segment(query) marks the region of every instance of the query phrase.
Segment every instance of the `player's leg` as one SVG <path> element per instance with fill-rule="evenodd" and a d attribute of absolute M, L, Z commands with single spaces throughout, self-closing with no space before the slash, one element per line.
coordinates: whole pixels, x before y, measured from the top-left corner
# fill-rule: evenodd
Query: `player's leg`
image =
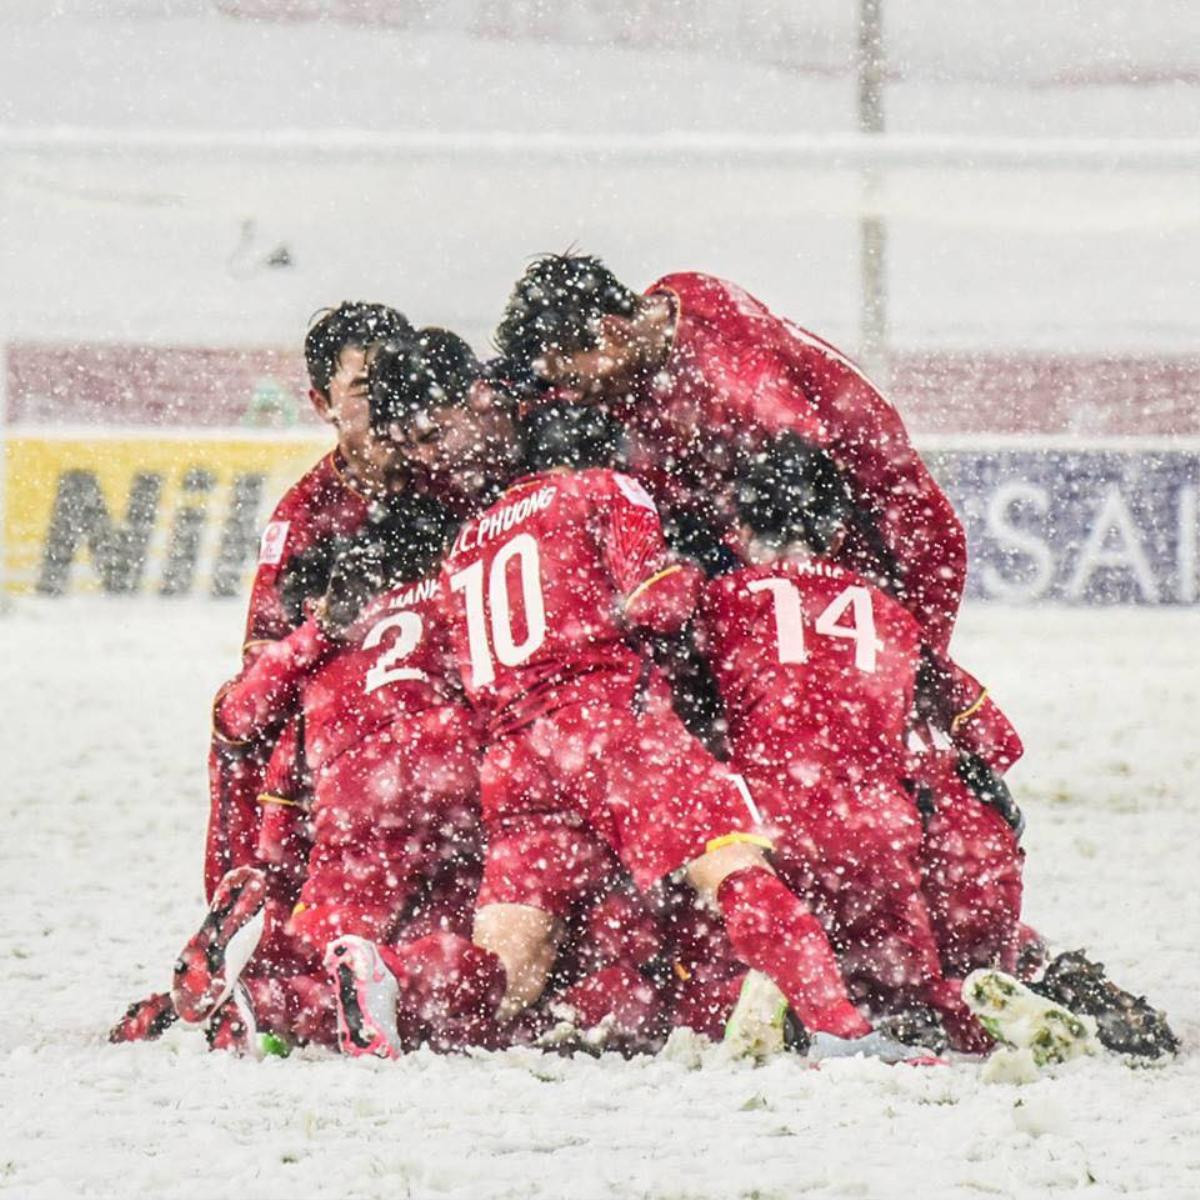
<path fill-rule="evenodd" d="M 776 877 L 763 852 L 771 844 L 762 832 L 760 816 L 743 778 L 719 764 L 683 726 L 665 698 L 653 693 L 641 714 L 615 713 L 605 719 L 611 729 L 605 785 L 607 818 L 612 822 L 614 843 L 637 884 L 644 889 L 683 866 L 694 889 L 720 911 L 735 954 L 743 963 L 771 978 L 805 1027 L 844 1037 L 862 1036 L 871 1028 L 851 1003 L 826 934 L 808 908 Z"/>
<path fill-rule="evenodd" d="M 423 1043 L 441 1051 L 460 1050 L 470 1045 L 493 1048 L 501 1044 L 500 1032 L 494 1017 L 505 991 L 505 972 L 497 957 L 459 935 L 439 932 L 394 949 L 353 935 L 337 938 L 328 945 L 325 959 L 336 1015 L 338 1045 L 344 1055 L 392 1058 Z"/>
<path fill-rule="evenodd" d="M 175 965 L 171 995 L 175 1010 L 183 1021 L 195 1024 L 207 1020 L 217 1006 L 227 998 L 243 969 L 256 951 L 264 928 L 267 885 L 264 872 L 256 867 L 242 866 L 227 873 L 215 890 L 209 910 L 196 933 L 186 943 Z"/>
<path fill-rule="evenodd" d="M 941 772 L 929 791 L 932 810 L 925 821 L 919 857 L 923 893 L 927 901 L 944 968 L 949 975 L 961 978 L 976 968 L 996 966 L 1008 972 L 1015 971 L 1022 937 L 1021 914 L 1023 853 L 1014 830 L 997 811 L 981 802 L 952 770 Z"/>
<path fill-rule="evenodd" d="M 611 854 L 584 824 L 576 796 L 578 777 L 590 771 L 590 758 L 573 743 L 577 729 L 557 713 L 492 743 L 485 751 L 480 772 L 481 799 L 487 843 L 473 930 L 474 941 L 497 957 L 505 969 L 507 987 L 498 1012 L 503 1019 L 513 1017 L 541 997 L 563 935 L 566 917 L 601 888 L 611 867 Z"/>
<path fill-rule="evenodd" d="M 498 1014 L 501 1019 L 509 1019 L 539 999 L 549 977 L 571 912 L 594 896 L 603 886 L 612 868 L 612 856 L 594 834 L 559 813 L 532 813 L 527 816 L 491 822 L 488 831 L 488 841 L 473 930 L 473 941 L 496 956 L 505 969 L 506 988 Z"/>
<path fill-rule="evenodd" d="M 563 919 L 529 904 L 487 904 L 476 913 L 473 931 L 474 943 L 496 956 L 505 971 L 505 991 L 496 1015 L 503 1020 L 515 1016 L 537 1000 L 543 992 L 563 934 Z"/>
<path fill-rule="evenodd" d="M 700 896 L 720 910 L 730 942 L 739 959 L 774 982 L 792 1010 L 809 1032 L 826 1032 L 842 1038 L 863 1037 L 871 1027 L 850 1001 L 835 955 L 823 928 L 805 904 L 776 877 L 761 847 L 737 841 L 708 851 L 688 865 L 687 878 Z"/>
<path fill-rule="evenodd" d="M 380 735 L 371 737 L 344 752 L 322 771 L 316 783 L 311 822 L 312 844 L 299 902 L 291 916 L 290 931 L 317 961 L 322 961 L 328 943 L 345 934 L 376 941 L 386 940 L 411 896 L 418 891 L 437 855 L 440 838 L 438 823 L 439 809 L 413 785 L 428 765 L 413 746 L 414 731 L 398 724 Z"/>
<path fill-rule="evenodd" d="M 254 862 L 260 814 L 258 801 L 273 748 L 273 742 L 261 741 L 243 745 L 232 744 L 213 733 L 208 762 L 210 809 L 206 835 L 204 873 L 206 898 L 210 899 L 222 879 L 231 869 Z"/>

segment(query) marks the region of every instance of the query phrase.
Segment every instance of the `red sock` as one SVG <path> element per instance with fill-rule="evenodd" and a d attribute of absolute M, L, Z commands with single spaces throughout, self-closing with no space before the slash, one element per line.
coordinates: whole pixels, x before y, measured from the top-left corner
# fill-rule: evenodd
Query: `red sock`
<path fill-rule="evenodd" d="M 987 1054 L 996 1044 L 967 1006 L 961 995 L 962 980 L 954 978 L 942 978 L 928 983 L 925 989 L 927 1001 L 940 1015 L 951 1049 L 962 1053 Z"/>
<path fill-rule="evenodd" d="M 503 966 L 494 954 L 453 933 L 435 933 L 397 948 L 379 947 L 385 962 L 399 982 L 398 1017 L 402 1026 L 420 1025 L 419 1040 L 427 1040 L 438 1049 L 460 1049 L 466 1045 L 495 1045 L 499 1037 L 494 1016 L 505 991 L 506 978 Z"/>
<path fill-rule="evenodd" d="M 842 1037 L 858 1037 L 870 1032 L 870 1026 L 850 1001 L 835 956 L 822 927 L 804 905 L 776 876 L 761 867 L 741 869 L 726 877 L 717 891 L 717 899 L 734 952 L 746 965 L 769 976 L 783 992 L 796 1016 L 810 1032 L 824 1031 Z"/>

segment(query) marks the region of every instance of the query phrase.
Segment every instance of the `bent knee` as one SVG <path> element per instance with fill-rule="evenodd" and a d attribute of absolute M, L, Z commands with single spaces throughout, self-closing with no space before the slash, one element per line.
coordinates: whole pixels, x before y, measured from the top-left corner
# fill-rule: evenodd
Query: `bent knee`
<path fill-rule="evenodd" d="M 686 866 L 687 880 L 703 898 L 711 901 L 726 878 L 739 871 L 750 869 L 762 869 L 773 873 L 764 848 L 751 842 L 734 842 L 706 852 Z"/>

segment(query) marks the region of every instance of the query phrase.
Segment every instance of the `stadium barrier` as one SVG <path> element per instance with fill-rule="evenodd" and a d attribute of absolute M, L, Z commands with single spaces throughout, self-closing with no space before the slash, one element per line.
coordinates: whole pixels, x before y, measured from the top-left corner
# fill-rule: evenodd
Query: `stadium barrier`
<path fill-rule="evenodd" d="M 300 362 L 282 352 L 175 348 L 17 345 L 6 354 L 7 413 L 4 494 L 5 579 L 11 591 L 58 596 L 84 593 L 231 596 L 241 594 L 255 563 L 259 532 L 276 500 L 331 444 L 307 405 Z M 970 550 L 969 597 L 1014 602 L 1196 604 L 1200 476 L 1200 362 L 1188 358 L 1146 362 L 1005 356 L 1006 378 L 1023 384 L 1003 410 L 1010 432 L 976 430 L 980 382 L 998 375 L 986 356 L 902 355 L 894 365 L 897 403 L 965 522 Z M 933 417 L 955 433 L 922 433 Z M 1083 413 L 1086 432 L 1067 432 Z"/>

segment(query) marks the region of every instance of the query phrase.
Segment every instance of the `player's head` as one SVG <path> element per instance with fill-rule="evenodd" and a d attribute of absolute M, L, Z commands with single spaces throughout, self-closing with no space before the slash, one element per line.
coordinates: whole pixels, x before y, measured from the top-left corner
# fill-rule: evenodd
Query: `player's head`
<path fill-rule="evenodd" d="M 339 449 L 357 476 L 374 481 L 388 474 L 396 449 L 375 436 L 371 426 L 367 392 L 366 356 L 373 345 L 388 340 L 411 336 L 412 328 L 404 315 L 385 305 L 346 301 L 335 308 L 323 310 L 312 322 L 305 340 L 305 355 L 310 381 L 310 399 L 321 418 L 335 427 Z"/>
<path fill-rule="evenodd" d="M 412 337 L 412 325 L 403 314 L 384 304 L 346 301 L 335 307 L 321 310 L 314 316 L 305 339 L 304 351 L 311 389 L 327 400 L 331 399 L 331 391 L 338 383 L 362 374 L 362 356 L 373 344 Z"/>
<path fill-rule="evenodd" d="M 281 606 L 290 625 L 297 626 L 305 619 L 307 603 L 322 596 L 326 591 L 335 559 L 352 543 L 348 537 L 327 537 L 319 539 L 288 559 L 282 569 L 278 581 L 278 590 Z"/>
<path fill-rule="evenodd" d="M 738 516 L 755 541 L 777 552 L 798 545 L 819 556 L 835 549 L 853 512 L 842 475 L 828 454 L 790 433 L 778 436 L 755 455 L 735 483 L 735 500 Z"/>
<path fill-rule="evenodd" d="M 414 493 L 389 497 L 386 503 L 373 506 L 366 523 L 353 540 L 338 542 L 336 558 L 332 563 L 325 594 L 325 623 L 333 630 L 343 630 L 352 624 L 367 603 L 375 596 L 389 589 L 426 576 L 437 567 L 456 526 L 449 510 L 431 497 Z"/>
<path fill-rule="evenodd" d="M 624 429 L 603 403 L 589 404 L 572 403 L 569 399 L 545 402 L 523 416 L 518 425 L 523 449 L 523 469 L 531 473 L 562 467 L 577 469 L 614 466 L 620 451 Z"/>
<path fill-rule="evenodd" d="M 509 398 L 485 381 L 482 367 L 466 342 L 451 331 L 432 327 L 421 330 L 410 339 L 389 342 L 370 351 L 368 377 L 372 426 L 398 446 L 415 487 L 442 496 L 449 490 L 469 498 L 508 473 L 514 442 Z"/>
<path fill-rule="evenodd" d="M 632 317 L 637 306 L 638 295 L 619 281 L 609 268 L 596 256 L 566 253 L 541 255 L 532 262 L 514 285 L 495 335 L 496 348 L 518 369 L 527 369 L 550 350 L 565 354 L 596 347 L 603 317 L 607 316 Z"/>
<path fill-rule="evenodd" d="M 470 387 L 481 376 L 481 366 L 466 341 L 449 330 L 435 327 L 427 327 L 407 336 L 387 340 L 369 353 L 368 376 L 371 424 L 377 432 L 384 433 L 395 425 L 418 437 L 439 410 L 465 407 Z"/>

